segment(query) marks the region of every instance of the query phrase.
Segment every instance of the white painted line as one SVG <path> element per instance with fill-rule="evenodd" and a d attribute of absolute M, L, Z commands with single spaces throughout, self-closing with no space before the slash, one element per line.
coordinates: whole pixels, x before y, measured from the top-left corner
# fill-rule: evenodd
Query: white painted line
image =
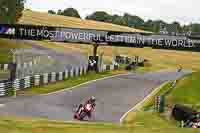
<path fill-rule="evenodd" d="M 79 87 L 83 85 L 89 84 L 97 81 L 108 79 L 117 77 L 121 76 L 130 75 L 133 73 L 129 73 L 127 74 L 120 74 L 112 76 L 107 77 L 94 80 L 89 81 L 78 85 L 74 86 L 73 87 L 64 89 L 57 91 L 45 94 L 40 94 L 40 96 L 45 96 L 58 93 L 71 90 L 75 88 Z"/>
<path fill-rule="evenodd" d="M 133 112 L 131 111 L 141 108 L 139 107 L 143 107 L 142 106 L 147 99 L 151 97 L 160 90 L 160 88 L 168 83 L 170 81 L 168 81 L 164 83 L 163 84 L 156 88 L 147 96 L 140 102 L 137 104 L 127 112 L 120 118 L 120 121 L 121 125 L 124 119 L 128 114 L 128 113 Z"/>

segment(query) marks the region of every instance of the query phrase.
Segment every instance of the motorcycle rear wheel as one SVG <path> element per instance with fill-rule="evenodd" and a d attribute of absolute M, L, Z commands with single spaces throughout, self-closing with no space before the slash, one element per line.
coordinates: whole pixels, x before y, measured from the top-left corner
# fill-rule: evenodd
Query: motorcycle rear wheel
<path fill-rule="evenodd" d="M 87 114 L 85 111 L 82 111 L 80 114 L 80 120 L 84 120 L 84 119 Z"/>

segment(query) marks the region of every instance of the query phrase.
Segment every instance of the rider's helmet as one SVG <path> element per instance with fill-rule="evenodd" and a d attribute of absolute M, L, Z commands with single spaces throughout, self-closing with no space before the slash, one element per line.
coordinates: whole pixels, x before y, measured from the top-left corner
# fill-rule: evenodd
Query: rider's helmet
<path fill-rule="evenodd" d="M 91 102 L 95 102 L 96 100 L 96 99 L 93 95 L 91 98 Z"/>

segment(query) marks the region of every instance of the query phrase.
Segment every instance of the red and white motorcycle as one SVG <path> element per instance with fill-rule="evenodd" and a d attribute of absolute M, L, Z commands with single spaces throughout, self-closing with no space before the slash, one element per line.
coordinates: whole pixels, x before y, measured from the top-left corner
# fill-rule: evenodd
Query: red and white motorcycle
<path fill-rule="evenodd" d="M 80 109 L 76 111 L 76 113 L 74 115 L 74 119 L 83 120 L 84 120 L 84 119 L 86 116 L 90 118 L 91 118 L 91 114 L 94 110 L 94 108 L 92 104 L 88 103 L 83 106 L 81 103 L 80 108 Z"/>

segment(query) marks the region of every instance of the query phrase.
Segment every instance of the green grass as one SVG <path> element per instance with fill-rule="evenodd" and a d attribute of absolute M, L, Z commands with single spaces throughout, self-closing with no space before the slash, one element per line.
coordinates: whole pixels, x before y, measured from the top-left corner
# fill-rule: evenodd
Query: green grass
<path fill-rule="evenodd" d="M 50 121 L 43 119 L 18 118 L 9 116 L 0 117 L 0 131 L 3 133 L 170 133 L 198 133 L 198 130 L 182 129 L 178 128 L 174 125 L 173 124 L 175 123 L 168 123 L 157 114 L 145 113 L 147 114 L 138 114 L 136 118 L 134 119 L 138 122 L 133 125 L 123 125 L 104 123 L 88 123 L 84 122 L 78 123 L 68 122 L 54 121 Z M 158 126 L 158 125 L 162 125 L 163 126 Z"/>
<path fill-rule="evenodd" d="M 176 124 L 175 126 L 174 123 L 165 119 L 162 118 L 158 113 L 146 112 L 144 113 L 138 112 L 134 120 L 133 121 L 135 126 L 143 128 L 154 129 L 172 128 L 176 128 Z"/>
<path fill-rule="evenodd" d="M 0 70 L 0 79 L 2 78 L 5 79 L 3 78 L 8 78 L 10 73 L 9 71 Z"/>
<path fill-rule="evenodd" d="M 167 97 L 167 103 L 170 105 L 177 103 L 182 104 L 186 104 L 196 106 L 198 106 L 200 110 L 200 102 L 199 104 L 200 98 L 200 87 L 199 83 L 200 79 L 200 72 L 195 72 L 191 74 L 178 81 L 177 85 Z"/>
<path fill-rule="evenodd" d="M 8 63 L 12 61 L 12 57 L 10 56 L 9 55 L 9 50 L 7 49 L 3 50 L 0 50 L 0 63 L 4 64 L 2 63 Z"/>
<path fill-rule="evenodd" d="M 135 132 L 142 133 L 199 133 L 199 131 L 195 129 L 185 129 L 179 128 L 179 123 L 176 122 L 171 120 L 166 119 L 159 114 L 158 113 L 146 112 L 137 112 L 133 120 L 128 122 L 130 123 L 126 123 L 126 125 L 133 126 L 134 129 L 135 127 Z"/>
<path fill-rule="evenodd" d="M 120 126 L 112 124 L 98 123 L 88 124 L 90 123 L 82 123 L 78 124 L 67 122 L 54 122 L 46 120 L 34 119 L 26 119 L 10 117 L 2 117 L 4 118 L 0 118 L 0 129 L 2 133 L 46 133 L 90 133 L 128 133 L 130 129 L 125 127 L 126 126 Z"/>
<path fill-rule="evenodd" d="M 93 80 L 102 78 L 115 75 L 120 74 L 122 74 L 126 72 L 124 71 L 108 71 L 110 72 L 106 71 L 108 72 L 98 73 L 99 74 L 93 73 L 88 73 L 87 75 L 78 77 L 70 78 L 64 81 L 60 81 L 55 83 L 53 83 L 39 87 L 36 87 L 20 91 L 19 93 L 26 94 L 24 95 L 29 95 L 44 94 L 57 91 L 68 88 L 71 88 L 72 87 L 80 84 L 83 83 Z"/>

